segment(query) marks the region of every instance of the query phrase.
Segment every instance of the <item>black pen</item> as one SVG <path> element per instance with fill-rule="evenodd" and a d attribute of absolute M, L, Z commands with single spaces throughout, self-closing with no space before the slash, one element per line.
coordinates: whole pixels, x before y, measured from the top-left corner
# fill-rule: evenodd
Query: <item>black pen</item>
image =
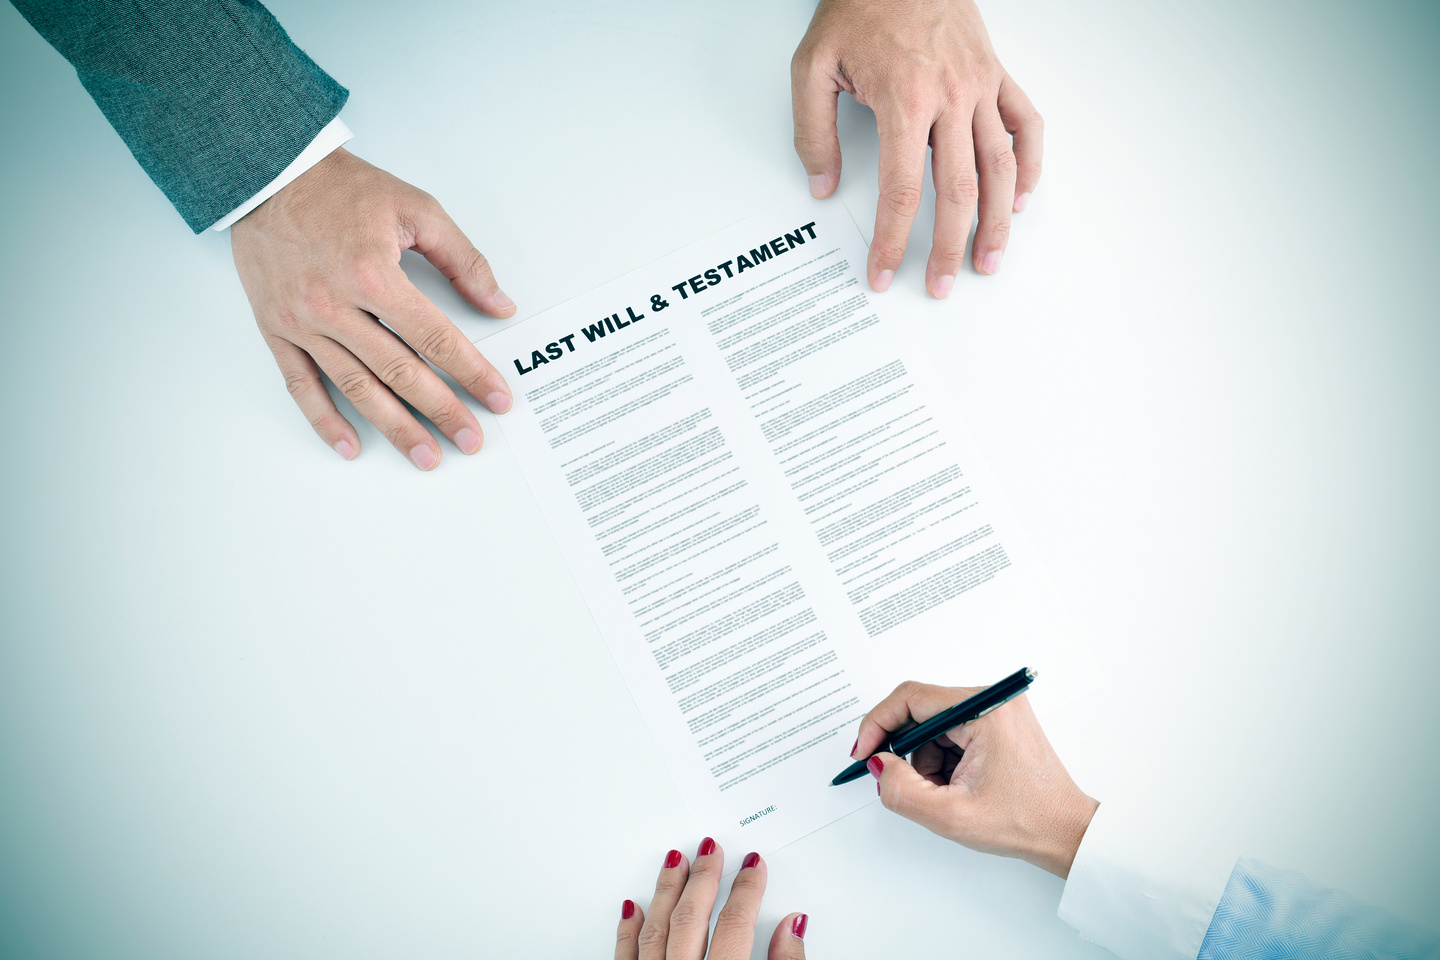
<path fill-rule="evenodd" d="M 903 757 L 949 730 L 987 714 L 1025 691 L 1037 675 L 1027 668 L 1022 669 L 954 706 L 917 725 L 890 733 L 889 741 L 874 752 L 889 752 Z M 867 773 L 866 761 L 860 760 L 853 763 L 831 781 L 832 787 L 855 780 Z"/>

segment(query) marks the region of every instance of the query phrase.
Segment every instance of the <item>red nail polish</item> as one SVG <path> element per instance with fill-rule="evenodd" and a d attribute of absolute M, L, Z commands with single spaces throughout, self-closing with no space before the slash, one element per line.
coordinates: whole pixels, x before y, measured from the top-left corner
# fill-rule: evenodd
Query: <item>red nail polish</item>
<path fill-rule="evenodd" d="M 663 867 L 667 870 L 678 866 L 682 859 L 682 855 L 680 851 L 673 849 L 666 854 Z"/>
<path fill-rule="evenodd" d="M 632 900 L 626 899 L 622 905 L 622 909 L 621 920 L 629 920 L 635 913 L 635 904 Z"/>
<path fill-rule="evenodd" d="M 758 853 L 752 852 L 746 855 L 742 862 L 741 869 L 747 869 L 754 868 L 758 863 L 760 858 Z"/>
<path fill-rule="evenodd" d="M 713 853 L 716 846 L 715 842 L 712 838 L 706 837 L 702 841 L 698 848 L 697 857 L 701 857 L 709 855 Z"/>
<path fill-rule="evenodd" d="M 866 765 L 872 775 L 878 779 L 881 775 L 884 769 L 882 760 L 878 757 L 872 757 L 867 760 Z"/>
<path fill-rule="evenodd" d="M 808 924 L 808 915 L 802 913 L 795 918 L 792 922 L 792 933 L 798 939 L 803 939 L 805 935 Z"/>
<path fill-rule="evenodd" d="M 880 784 L 877 782 L 876 786 L 877 792 L 877 797 L 882 796 L 882 792 Z"/>
<path fill-rule="evenodd" d="M 858 747 L 858 736 L 855 742 L 852 746 L 852 750 L 850 752 L 850 756 L 853 758 Z"/>

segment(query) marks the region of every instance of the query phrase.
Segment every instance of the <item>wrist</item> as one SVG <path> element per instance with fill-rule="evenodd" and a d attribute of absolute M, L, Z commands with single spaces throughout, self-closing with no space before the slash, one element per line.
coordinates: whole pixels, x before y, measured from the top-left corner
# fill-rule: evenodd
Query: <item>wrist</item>
<path fill-rule="evenodd" d="M 1021 858 L 1063 879 L 1067 879 L 1080 845 L 1100 803 L 1076 789 L 1048 811 L 1033 842 Z"/>

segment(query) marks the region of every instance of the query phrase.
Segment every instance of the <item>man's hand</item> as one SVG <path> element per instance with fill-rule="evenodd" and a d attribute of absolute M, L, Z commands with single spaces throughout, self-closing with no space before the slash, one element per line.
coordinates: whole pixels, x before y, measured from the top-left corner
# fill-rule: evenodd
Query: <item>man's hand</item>
<path fill-rule="evenodd" d="M 886 807 L 938 834 L 977 850 L 1026 860 L 1063 878 L 1067 877 L 1078 847 L 1098 805 L 1074 784 L 1044 734 L 1024 694 L 983 717 L 956 728 L 914 752 L 909 763 L 889 752 L 871 756 L 868 765 Z M 889 733 L 911 720 L 923 721 L 979 692 L 983 688 L 951 688 L 906 682 L 864 717 L 852 756 L 865 759 L 885 741 Z"/>
<path fill-rule="evenodd" d="M 264 339 L 274 354 L 290 392 L 318 435 L 348 461 L 359 454 L 359 437 L 333 403 L 320 378 L 322 369 L 367 420 L 421 471 L 439 464 L 441 451 L 432 434 L 411 415 L 402 400 L 416 408 L 467 455 L 479 451 L 484 438 L 477 419 L 421 357 L 426 357 L 497 414 L 511 406 L 511 394 L 503 377 L 443 313 L 412 285 L 398 263 L 403 249 L 413 249 L 427 258 L 472 306 L 498 319 L 512 316 L 516 306 L 498 287 L 488 264 L 434 198 L 339 148 L 232 227 L 232 253 Z"/>
<path fill-rule="evenodd" d="M 1022 212 L 1040 177 L 1044 123 L 1027 97 L 999 64 L 973 0 L 821 0 L 791 63 L 796 150 L 810 177 L 811 193 L 823 199 L 837 187 L 842 163 L 836 127 L 838 93 L 844 89 L 875 112 L 880 142 L 880 196 L 868 267 L 869 282 L 878 292 L 887 290 L 902 260 L 912 224 L 920 205 L 927 143 L 933 149 L 932 172 L 937 195 L 933 247 L 926 275 L 927 288 L 935 298 L 947 298 L 964 263 L 965 246 L 978 201 L 979 219 L 973 250 L 974 267 L 983 274 L 997 273 L 1008 240 L 1011 211 Z"/>

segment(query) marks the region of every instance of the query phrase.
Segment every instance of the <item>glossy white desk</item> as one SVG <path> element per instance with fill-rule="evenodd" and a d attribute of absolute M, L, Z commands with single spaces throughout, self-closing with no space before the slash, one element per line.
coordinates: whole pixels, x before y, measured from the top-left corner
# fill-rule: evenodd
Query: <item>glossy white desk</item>
<path fill-rule="evenodd" d="M 0 279 L 5 295 L 0 551 L 0 955 L 121 958 L 607 956 L 621 899 L 646 899 L 664 850 L 699 840 L 490 415 L 486 450 L 420 475 L 357 418 L 365 453 L 347 465 L 317 441 L 293 405 L 253 324 L 222 235 L 193 238 L 114 135 L 64 62 L 7 6 L 0 6 Z M 1440 661 L 1440 330 L 1436 311 L 1437 15 L 1365 4 L 1074 4 L 1024 0 L 985 6 L 996 49 L 1048 119 L 1046 176 L 996 279 L 965 273 L 946 304 L 923 296 L 928 206 L 893 292 L 933 350 L 963 413 L 1111 681 L 1108 689 L 1049 718 L 1051 736 L 1080 784 L 1101 799 L 1150 788 L 1161 816 L 1429 923 L 1440 896 L 1440 712 L 1432 682 Z M 437 195 L 489 257 L 524 318 L 806 189 L 790 145 L 788 59 L 809 17 L 809 4 L 322 4 L 277 0 L 271 8 L 311 56 L 351 89 L 352 150 Z M 1054 917 L 1062 883 L 1029 867 L 952 847 L 873 806 L 773 855 L 764 924 L 795 908 L 811 913 L 810 956 L 1101 956 Z M 847 99 L 840 114 L 846 166 L 839 197 L 868 228 L 876 196 L 874 121 Z M 471 313 L 426 265 L 406 260 L 413 276 L 474 337 L 497 326 Z M 544 741 L 517 745 L 508 730 L 522 718 Z"/>

